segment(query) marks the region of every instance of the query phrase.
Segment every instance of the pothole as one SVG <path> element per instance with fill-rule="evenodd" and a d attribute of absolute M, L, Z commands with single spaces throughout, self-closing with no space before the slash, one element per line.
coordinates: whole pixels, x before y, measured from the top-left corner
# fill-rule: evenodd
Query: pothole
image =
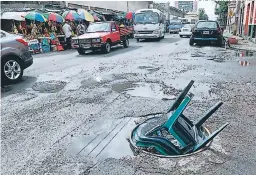
<path fill-rule="evenodd" d="M 1 88 L 1 93 L 5 93 L 11 91 L 12 89 L 10 85 L 2 87 Z"/>
<path fill-rule="evenodd" d="M 33 84 L 32 89 L 36 91 L 39 91 L 41 93 L 54 93 L 58 92 L 64 88 L 66 84 L 67 83 L 63 81 L 59 81 L 51 80 L 52 81 L 37 82 Z"/>
<path fill-rule="evenodd" d="M 133 96 L 149 98 L 153 98 L 165 100 L 172 100 L 176 98 L 176 94 L 178 93 L 178 90 L 171 88 L 169 89 L 160 84 L 156 83 L 137 82 L 121 82 L 112 85 L 112 90 L 118 93 L 124 93 L 128 95 Z"/>

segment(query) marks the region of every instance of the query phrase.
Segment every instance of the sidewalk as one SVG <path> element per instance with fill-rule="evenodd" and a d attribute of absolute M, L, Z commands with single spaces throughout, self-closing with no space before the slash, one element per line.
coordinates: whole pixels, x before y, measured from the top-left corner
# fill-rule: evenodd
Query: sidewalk
<path fill-rule="evenodd" d="M 246 40 L 241 37 L 233 35 L 227 32 L 224 32 L 223 35 L 226 38 L 230 38 L 230 37 L 234 38 L 238 40 L 238 44 L 234 45 L 236 44 L 231 44 L 231 48 L 241 50 L 246 50 L 256 52 L 256 43 L 254 43 L 250 41 Z"/>

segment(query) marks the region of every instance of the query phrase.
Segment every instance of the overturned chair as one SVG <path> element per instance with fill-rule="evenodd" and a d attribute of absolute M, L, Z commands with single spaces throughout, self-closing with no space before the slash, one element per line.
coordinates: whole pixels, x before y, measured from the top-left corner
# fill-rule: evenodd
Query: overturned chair
<path fill-rule="evenodd" d="M 221 101 L 207 111 L 197 122 L 193 122 L 183 115 L 183 112 L 193 97 L 194 95 L 191 93 L 187 94 L 195 81 L 191 81 L 178 97 L 173 104 L 167 111 L 165 115 L 161 117 L 155 117 L 148 119 L 142 123 L 136 126 L 133 130 L 130 137 L 130 144 L 132 148 L 141 148 L 144 150 L 151 150 L 152 153 L 169 156 L 173 155 L 182 155 L 192 153 L 197 151 L 206 146 L 218 134 L 229 124 L 227 123 L 213 133 L 209 134 L 203 126 L 202 126 L 207 119 L 223 104 Z M 170 116 L 167 119 L 166 115 Z"/>

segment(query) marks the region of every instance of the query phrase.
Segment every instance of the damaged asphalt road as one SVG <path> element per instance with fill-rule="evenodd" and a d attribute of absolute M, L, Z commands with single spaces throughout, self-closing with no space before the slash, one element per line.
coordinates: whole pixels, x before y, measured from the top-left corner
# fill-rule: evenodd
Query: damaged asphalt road
<path fill-rule="evenodd" d="M 159 42 L 136 42 L 132 40 L 128 49 L 116 48 L 109 54 L 89 54 L 80 56 L 74 51 L 69 51 L 44 55 L 35 55 L 34 64 L 24 72 L 23 82 L 2 88 L 2 115 L 1 120 L 2 130 L 1 169 L 3 174 L 87 174 L 91 175 L 106 174 L 132 174 L 136 175 L 151 174 L 256 174 L 256 148 L 254 142 L 256 135 L 256 107 L 256 83 L 255 79 L 256 71 L 253 57 L 243 58 L 252 63 L 248 66 L 241 66 L 239 62 L 241 58 L 237 57 L 235 51 L 211 46 L 199 47 L 190 47 L 187 38 L 179 38 L 175 35 L 168 35 L 165 39 Z M 195 95 L 185 113 L 192 119 L 198 118 L 204 111 L 219 101 L 223 101 L 224 105 L 207 121 L 207 127 L 214 130 L 226 122 L 231 123 L 214 141 L 209 149 L 193 156 L 167 159 L 153 157 L 142 154 L 134 156 L 126 139 L 137 122 L 164 112 L 190 80 L 196 80 L 191 90 Z"/>

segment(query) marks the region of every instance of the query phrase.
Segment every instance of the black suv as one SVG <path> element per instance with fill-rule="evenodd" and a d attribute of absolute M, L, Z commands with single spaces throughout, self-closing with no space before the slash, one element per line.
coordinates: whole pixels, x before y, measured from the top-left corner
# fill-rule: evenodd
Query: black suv
<path fill-rule="evenodd" d="M 223 29 L 222 29 L 217 21 L 198 21 L 194 27 L 192 31 L 192 34 L 189 43 L 191 46 L 195 43 L 197 44 L 201 44 L 205 42 L 213 42 L 217 44 L 217 45 L 221 47 L 223 44 Z"/>

